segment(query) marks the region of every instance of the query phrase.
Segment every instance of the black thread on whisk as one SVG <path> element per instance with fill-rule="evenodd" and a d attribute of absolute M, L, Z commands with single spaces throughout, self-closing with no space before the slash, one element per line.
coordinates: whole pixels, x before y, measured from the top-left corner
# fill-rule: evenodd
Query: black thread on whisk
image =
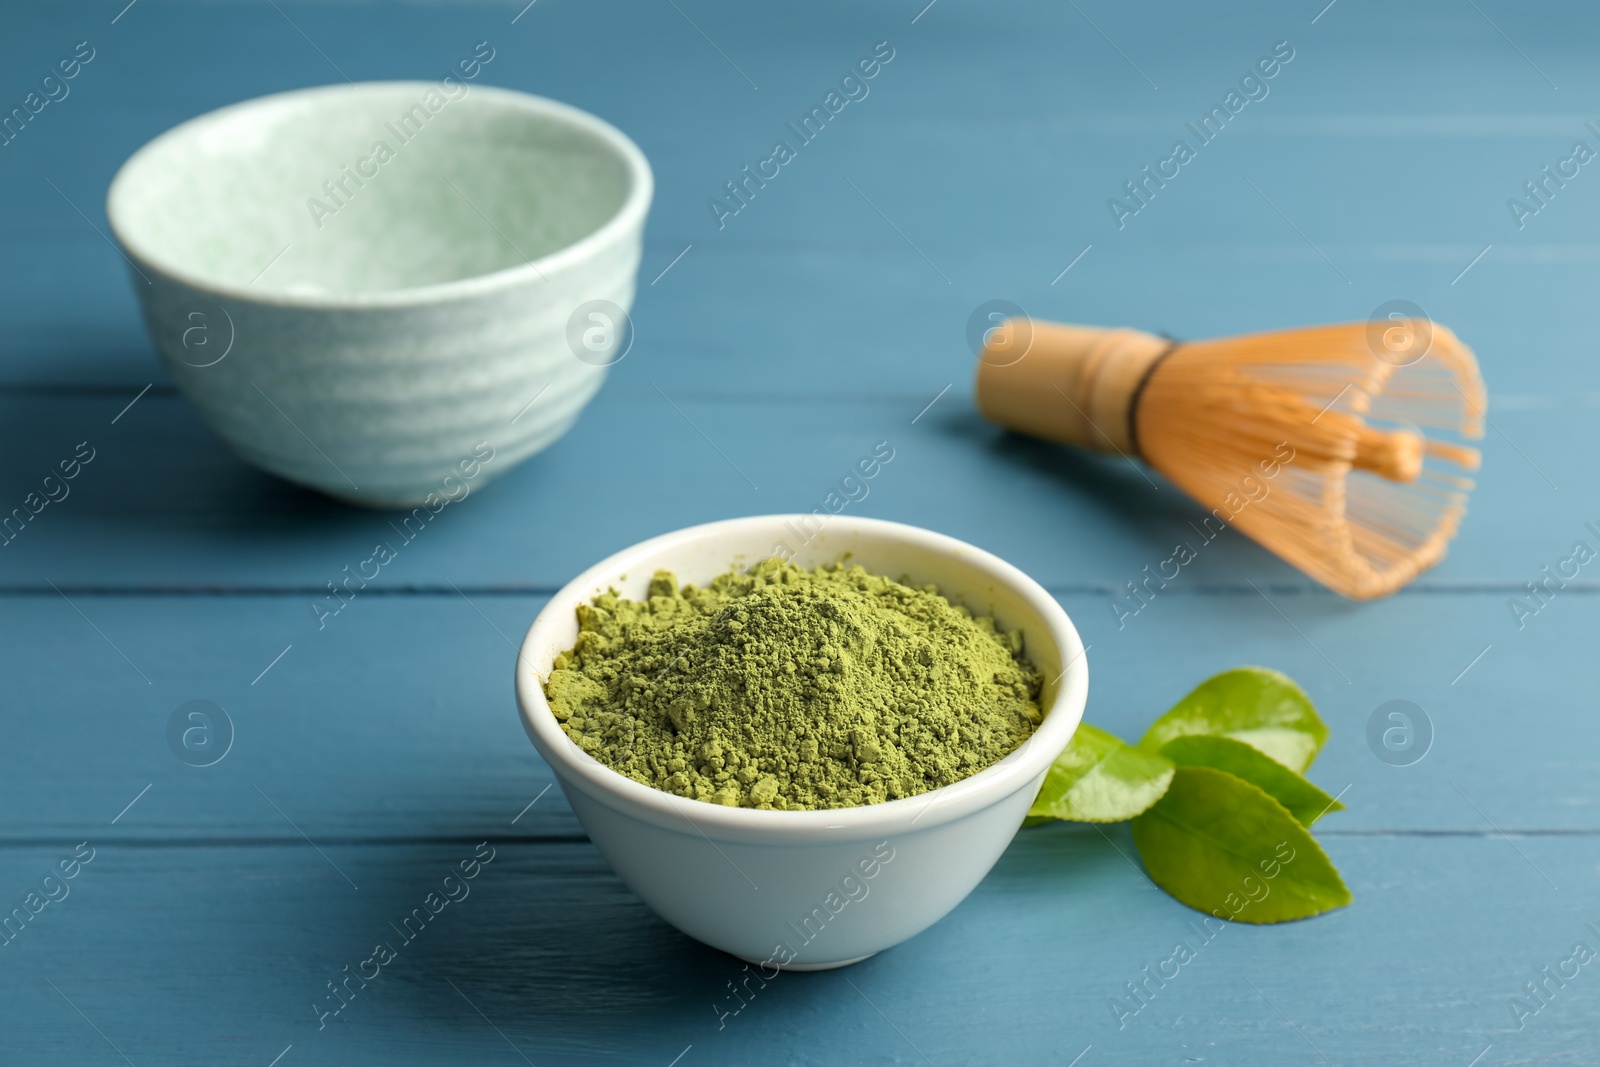
<path fill-rule="evenodd" d="M 1129 442 L 1135 455 L 1143 456 L 1139 441 L 1137 414 L 1142 395 L 1156 371 L 1165 360 L 1175 352 L 1181 343 L 1178 339 L 1162 334 L 1169 342 L 1166 348 L 1152 361 L 1139 380 L 1131 394 L 1127 414 Z"/>

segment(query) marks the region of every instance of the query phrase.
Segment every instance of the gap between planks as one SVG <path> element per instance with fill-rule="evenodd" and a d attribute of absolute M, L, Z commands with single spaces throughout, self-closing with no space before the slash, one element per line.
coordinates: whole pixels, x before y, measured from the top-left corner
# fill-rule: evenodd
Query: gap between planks
<path fill-rule="evenodd" d="M 318 836 L 318 844 L 342 847 L 424 847 L 469 846 L 482 842 L 510 846 L 579 845 L 591 843 L 583 833 L 512 835 L 488 834 L 415 836 L 387 835 L 343 837 Z M 1315 836 L 1323 838 L 1452 838 L 1502 841 L 1507 838 L 1600 838 L 1600 828 L 1535 829 L 1514 828 L 1500 830 L 1388 829 L 1320 829 Z M 133 837 L 97 842 L 107 848 L 152 849 L 307 848 L 307 842 L 299 836 L 199 836 L 195 837 Z M 0 838 L 0 850 L 18 850 L 65 846 L 81 839 L 81 834 L 61 837 Z M 1067 831 L 1086 834 L 1086 830 Z"/>
<path fill-rule="evenodd" d="M 321 596 L 327 593 L 326 586 L 298 585 L 177 584 L 79 585 L 60 583 L 59 588 L 31 583 L 0 583 L 0 597 L 56 597 L 61 593 L 81 597 L 180 598 L 268 598 Z M 552 597 L 562 586 L 553 584 L 498 584 L 486 586 L 415 583 L 362 589 L 363 597 L 433 597 L 456 598 L 463 594 L 478 597 Z M 1526 595 L 1526 585 L 1510 582 L 1416 583 L 1395 592 L 1391 597 Z M 1200 584 L 1162 592 L 1163 597 L 1256 597 L 1261 593 L 1247 584 Z M 1122 588 L 1094 583 L 1044 584 L 1047 593 L 1059 597 L 1123 595 Z M 1308 582 L 1304 584 L 1267 584 L 1262 586 L 1274 595 L 1307 596 L 1343 600 L 1338 594 Z M 1600 583 L 1569 582 L 1561 591 L 1581 595 L 1600 595 Z"/>

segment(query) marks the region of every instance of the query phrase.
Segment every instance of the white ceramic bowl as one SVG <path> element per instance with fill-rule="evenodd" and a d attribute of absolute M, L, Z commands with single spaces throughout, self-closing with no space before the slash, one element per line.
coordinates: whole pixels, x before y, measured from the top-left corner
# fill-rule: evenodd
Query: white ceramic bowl
<path fill-rule="evenodd" d="M 830 517 L 817 529 L 815 516 L 777 515 L 728 520 L 685 529 L 640 543 L 597 564 L 566 585 L 539 614 L 523 641 L 516 669 L 516 690 L 526 732 L 548 763 L 589 836 L 626 884 L 664 919 L 694 938 L 752 962 L 793 969 L 821 969 L 853 963 L 915 935 L 954 909 L 989 871 L 1016 833 L 1050 765 L 1069 742 L 1081 719 L 1089 681 L 1081 640 L 1064 611 L 1040 585 L 999 558 L 955 539 L 906 525 L 862 518 Z M 727 807 L 680 798 L 631 780 L 596 761 L 567 737 L 550 711 L 542 685 L 558 655 L 577 639 L 576 607 L 610 588 L 641 599 L 656 568 L 670 569 L 685 582 L 703 583 L 737 563 L 748 564 L 773 556 L 786 544 L 797 563 L 811 567 L 845 555 L 871 572 L 937 584 L 943 594 L 1024 633 L 1025 653 L 1045 678 L 1043 724 L 1020 749 L 968 779 L 918 796 L 860 807 L 813 811 L 770 811 Z"/>
<path fill-rule="evenodd" d="M 628 320 L 653 182 L 647 161 L 628 137 L 591 115 L 553 101 L 457 79 L 445 82 L 372 83 L 313 88 L 249 100 L 188 121 L 147 143 L 124 164 L 111 185 L 106 211 L 128 260 L 147 326 L 170 372 L 210 425 L 247 459 L 285 478 L 352 501 L 381 506 L 417 506 L 433 497 L 458 499 L 464 484 L 480 485 L 564 434 L 632 338 Z"/>

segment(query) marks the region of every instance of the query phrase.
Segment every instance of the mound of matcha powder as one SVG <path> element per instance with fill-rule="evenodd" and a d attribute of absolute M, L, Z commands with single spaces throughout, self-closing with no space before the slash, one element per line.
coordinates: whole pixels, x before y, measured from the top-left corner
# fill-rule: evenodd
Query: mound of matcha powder
<path fill-rule="evenodd" d="M 915 588 L 839 563 L 808 570 L 775 559 L 721 575 L 704 588 L 679 584 L 670 572 L 655 573 L 645 602 L 622 599 L 612 591 L 577 609 L 580 633 L 573 648 L 558 657 L 545 688 L 554 713 L 571 739 L 600 762 L 644 784 L 687 798 L 763 809 L 816 809 L 855 806 L 915 795 L 971 776 L 1017 748 L 1040 722 L 1040 677 L 1022 656 L 1022 634 L 998 632 L 993 620 L 946 601 L 932 585 Z"/>

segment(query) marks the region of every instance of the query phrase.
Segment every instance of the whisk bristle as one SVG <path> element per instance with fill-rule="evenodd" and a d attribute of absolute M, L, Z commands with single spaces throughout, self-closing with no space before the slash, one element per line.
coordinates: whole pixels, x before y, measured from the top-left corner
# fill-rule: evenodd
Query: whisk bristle
<path fill-rule="evenodd" d="M 1382 320 L 1174 344 L 1144 333 L 1023 321 L 1012 320 L 992 333 L 978 372 L 978 402 L 985 415 L 1017 430 L 1093 448 L 1140 456 L 1211 510 L 1217 521 L 1237 528 L 1332 589 L 1359 600 L 1387 595 L 1442 558 L 1460 523 L 1480 454 L 1457 439 L 1481 437 L 1487 400 L 1475 357 L 1449 329 L 1425 320 Z"/>
<path fill-rule="evenodd" d="M 1183 344 L 1164 359 L 1146 384 L 1134 416 L 1143 457 L 1197 499 L 1215 508 L 1236 502 L 1229 522 L 1310 575 L 1344 595 L 1365 599 L 1389 594 L 1441 559 L 1464 514 L 1471 482 L 1459 473 L 1477 469 L 1477 449 L 1427 437 L 1427 430 L 1471 438 L 1481 436 L 1485 393 L 1474 356 L 1446 327 L 1416 323 L 1432 337 L 1398 353 L 1393 362 L 1375 354 L 1366 322 Z"/>

